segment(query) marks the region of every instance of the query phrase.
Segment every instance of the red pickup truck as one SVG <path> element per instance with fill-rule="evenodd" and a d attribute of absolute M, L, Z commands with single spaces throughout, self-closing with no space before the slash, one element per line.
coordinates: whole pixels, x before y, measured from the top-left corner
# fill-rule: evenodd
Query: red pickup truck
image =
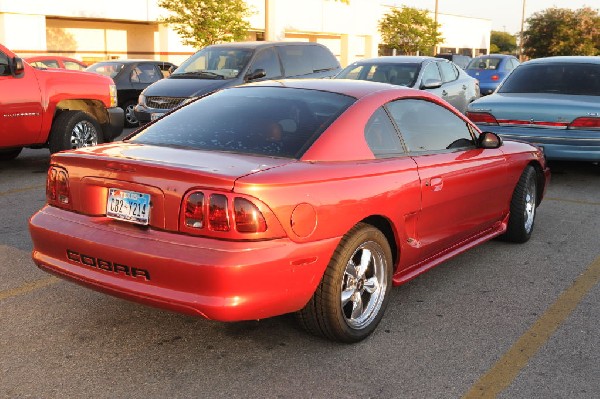
<path fill-rule="evenodd" d="M 42 70 L 33 68 L 5 47 L 0 44 L 0 161 L 13 159 L 18 156 L 23 147 L 39 148 L 48 147 L 51 153 L 63 150 L 78 148 L 111 141 L 123 132 L 124 111 L 117 107 L 117 92 L 113 81 L 109 77 L 85 72 L 62 70 Z"/>

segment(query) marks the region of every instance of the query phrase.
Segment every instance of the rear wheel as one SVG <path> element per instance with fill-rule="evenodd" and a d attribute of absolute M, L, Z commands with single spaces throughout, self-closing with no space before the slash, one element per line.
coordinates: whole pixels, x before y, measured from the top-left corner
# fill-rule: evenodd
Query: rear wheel
<path fill-rule="evenodd" d="M 97 145 L 102 142 L 102 136 L 101 129 L 97 121 L 93 117 L 86 113 L 81 111 L 62 111 L 55 119 L 53 123 L 50 135 L 49 144 L 50 152 L 54 153 L 59 151 Z"/>
<path fill-rule="evenodd" d="M 530 239 L 533 229 L 537 203 L 537 182 L 535 169 L 531 166 L 527 166 L 524 170 L 516 186 L 511 200 L 510 213 L 507 230 L 508 231 L 501 237 L 507 241 L 523 243 Z"/>
<path fill-rule="evenodd" d="M 343 237 L 330 262 L 318 287 L 308 304 L 296 314 L 300 323 L 308 332 L 337 341 L 351 343 L 364 339 L 374 331 L 382 317 L 388 302 L 391 287 L 392 265 L 392 257 L 389 244 L 381 231 L 370 225 L 359 223 Z"/>
<path fill-rule="evenodd" d="M 22 149 L 23 148 L 13 148 L 15 149 L 0 150 L 0 161 L 6 161 L 14 159 L 21 153 Z"/>

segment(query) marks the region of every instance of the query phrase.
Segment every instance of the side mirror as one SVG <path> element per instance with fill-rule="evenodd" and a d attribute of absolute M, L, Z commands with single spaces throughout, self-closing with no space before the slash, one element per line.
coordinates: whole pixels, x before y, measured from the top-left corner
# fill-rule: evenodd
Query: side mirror
<path fill-rule="evenodd" d="M 245 78 L 247 80 L 245 81 L 250 81 L 262 78 L 266 76 L 266 71 L 263 69 L 257 69 L 252 72 L 247 74 Z"/>
<path fill-rule="evenodd" d="M 13 76 L 18 78 L 23 76 L 24 72 L 24 62 L 21 58 L 17 57 L 15 57 L 11 59 L 11 71 L 13 75 Z"/>
<path fill-rule="evenodd" d="M 422 83 L 420 88 L 423 89 L 435 89 L 441 87 L 443 83 L 441 80 L 437 79 L 428 79 L 423 82 Z"/>
<path fill-rule="evenodd" d="M 478 139 L 478 147 L 485 149 L 494 149 L 499 148 L 502 144 L 502 140 L 500 136 L 495 133 L 491 132 L 483 132 Z"/>

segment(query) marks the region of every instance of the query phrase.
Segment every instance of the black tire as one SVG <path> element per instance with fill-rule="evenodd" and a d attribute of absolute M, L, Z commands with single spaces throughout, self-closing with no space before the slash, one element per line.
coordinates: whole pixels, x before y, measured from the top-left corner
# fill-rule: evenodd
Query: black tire
<path fill-rule="evenodd" d="M 297 319 L 303 328 L 312 334 L 325 337 L 334 341 L 349 343 L 357 342 L 366 338 L 373 332 L 382 318 L 390 297 L 392 270 L 392 255 L 388 241 L 381 231 L 371 225 L 359 223 L 344 236 L 333 255 L 317 289 L 305 307 L 296 313 Z"/>
<path fill-rule="evenodd" d="M 0 161 L 7 161 L 15 159 L 21 152 L 23 148 L 14 148 L 12 149 L 0 150 Z"/>
<path fill-rule="evenodd" d="M 91 146 L 102 143 L 102 133 L 99 123 L 90 115 L 81 111 L 63 111 L 54 119 L 50 134 L 49 145 L 50 152 L 54 153 L 59 151 Z"/>
<path fill-rule="evenodd" d="M 124 117 L 124 121 L 125 127 L 132 128 L 130 127 L 135 127 L 139 126 L 139 122 L 134 112 L 134 108 L 137 103 L 136 101 L 130 100 L 123 104 L 122 109 L 123 109 L 125 114 Z"/>
<path fill-rule="evenodd" d="M 510 214 L 506 233 L 500 237 L 507 241 L 519 243 L 524 243 L 530 239 L 534 225 L 537 202 L 537 178 L 535 169 L 531 166 L 527 166 L 522 173 L 513 193 L 510 206 Z"/>

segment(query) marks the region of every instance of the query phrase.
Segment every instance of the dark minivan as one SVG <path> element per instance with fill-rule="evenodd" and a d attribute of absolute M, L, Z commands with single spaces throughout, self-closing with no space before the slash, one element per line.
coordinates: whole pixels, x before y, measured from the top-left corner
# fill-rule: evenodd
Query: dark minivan
<path fill-rule="evenodd" d="M 288 78 L 319 78 L 332 77 L 340 71 L 340 64 L 328 48 L 318 43 L 302 42 L 266 42 L 248 42 L 228 43 L 208 46 L 193 55 L 181 64 L 170 76 L 151 85 L 142 92 L 135 108 L 135 114 L 141 125 L 156 119 L 177 106 L 226 87 L 265 80 Z"/>

